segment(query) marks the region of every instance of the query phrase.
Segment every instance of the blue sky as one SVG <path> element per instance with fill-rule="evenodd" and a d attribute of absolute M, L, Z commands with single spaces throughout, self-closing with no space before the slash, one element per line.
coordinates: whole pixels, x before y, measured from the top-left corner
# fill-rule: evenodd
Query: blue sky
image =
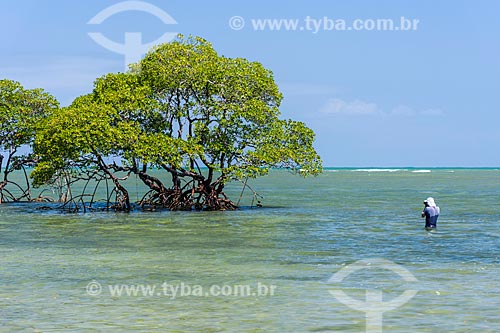
<path fill-rule="evenodd" d="M 316 146 L 326 166 L 500 166 L 500 130 L 500 113 L 498 109 L 498 80 L 500 76 L 500 1 L 395 1 L 260 1 L 181 1 L 151 0 L 146 2 L 169 14 L 178 24 L 166 24 L 150 13 L 138 11 L 125 11 L 109 17 L 99 25 L 86 24 L 96 15 L 107 7 L 124 2 L 112 0 L 18 0 L 0 2 L 0 77 L 17 80 L 27 87 L 42 87 L 57 97 L 63 105 L 69 104 L 74 98 L 91 90 L 94 79 L 106 73 L 124 71 L 124 56 L 108 50 L 96 43 L 87 33 L 98 32 L 118 43 L 123 43 L 125 32 L 140 32 L 144 43 L 155 41 L 166 32 L 197 35 L 208 39 L 221 54 L 231 57 L 242 57 L 262 63 L 274 72 L 275 78 L 284 95 L 281 111 L 284 117 L 306 122 L 317 134 Z M 418 20 L 417 30 L 407 31 L 387 31 L 327 30 L 326 20 L 343 20 L 350 26 L 356 20 L 392 19 L 398 25 L 401 17 Z M 255 30 L 253 24 L 258 19 L 292 19 L 300 23 L 296 30 Z M 242 17 L 246 24 L 239 30 L 232 29 L 228 23 L 233 16 Z M 308 30 L 305 24 L 308 17 L 322 24 L 318 31 Z"/>

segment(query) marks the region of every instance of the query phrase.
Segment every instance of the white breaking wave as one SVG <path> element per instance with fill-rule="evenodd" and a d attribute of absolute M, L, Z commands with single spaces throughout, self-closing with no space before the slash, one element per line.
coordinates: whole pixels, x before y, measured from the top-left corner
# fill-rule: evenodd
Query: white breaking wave
<path fill-rule="evenodd" d="M 360 172 L 391 172 L 404 171 L 408 171 L 405 169 L 377 169 L 373 168 L 375 169 L 355 169 L 351 171 Z"/>
<path fill-rule="evenodd" d="M 423 173 L 430 173 L 433 171 L 429 169 L 417 169 L 409 168 L 411 169 L 399 168 L 362 168 L 354 169 L 346 168 L 332 169 L 328 168 L 323 170 L 325 172 L 337 172 L 341 171 L 356 172 L 390 172 L 388 173 L 397 172 L 402 172 Z"/>

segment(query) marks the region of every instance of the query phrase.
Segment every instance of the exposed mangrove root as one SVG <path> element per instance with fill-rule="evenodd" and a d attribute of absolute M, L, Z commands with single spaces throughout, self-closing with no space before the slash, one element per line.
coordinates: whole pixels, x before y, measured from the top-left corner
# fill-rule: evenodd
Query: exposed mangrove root
<path fill-rule="evenodd" d="M 237 203 L 231 201 L 223 191 L 225 179 L 221 176 L 213 181 L 213 172 L 209 172 L 207 177 L 198 173 L 177 169 L 167 166 L 162 167 L 171 177 L 171 186 L 166 186 L 163 179 L 155 177 L 148 173 L 146 167 L 128 166 L 120 166 L 115 163 L 111 164 L 105 164 L 102 158 L 98 160 L 99 168 L 88 168 L 86 164 L 77 162 L 58 172 L 48 184 L 50 188 L 43 189 L 38 196 L 32 196 L 31 186 L 24 188 L 20 185 L 9 180 L 0 183 L 0 193 L 2 201 L 22 201 L 52 204 L 48 206 L 41 206 L 40 209 L 56 209 L 72 213 L 105 210 L 121 211 L 128 212 L 134 209 L 125 182 L 132 173 L 149 189 L 136 204 L 144 210 L 150 210 L 167 209 L 173 211 L 214 211 L 237 210 L 246 188 L 253 193 L 252 206 L 261 206 L 259 198 L 263 198 L 255 192 L 246 180 L 243 184 L 242 192 Z M 29 183 L 25 169 L 23 169 L 25 179 Z M 105 197 L 98 197 L 101 193 L 105 193 Z M 9 189 L 5 188 L 5 184 L 9 184 Z M 46 191 L 52 191 L 52 197 Z M 80 189 L 75 193 L 76 188 Z"/>
<path fill-rule="evenodd" d="M 168 189 L 162 192 L 150 191 L 138 204 L 145 209 L 157 209 L 162 208 L 174 211 L 180 211 L 203 210 L 211 211 L 220 210 L 234 210 L 238 208 L 238 206 L 230 200 L 227 197 L 223 192 L 218 193 L 215 191 L 205 191 L 198 189 L 194 190 L 190 189 L 183 192 L 178 189 Z"/>

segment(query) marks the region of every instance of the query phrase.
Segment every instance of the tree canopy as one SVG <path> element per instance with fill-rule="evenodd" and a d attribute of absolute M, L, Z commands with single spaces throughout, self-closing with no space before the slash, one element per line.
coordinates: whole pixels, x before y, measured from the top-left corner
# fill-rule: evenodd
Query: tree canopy
<path fill-rule="evenodd" d="M 127 73 L 108 74 L 96 80 L 92 92 L 76 99 L 70 106 L 59 109 L 42 121 L 35 140 L 34 150 L 39 160 L 32 174 L 36 185 L 49 184 L 63 172 L 77 172 L 86 179 L 111 179 L 117 198 L 116 208 L 130 210 L 132 206 L 123 180 L 134 173 L 150 190 L 139 203 L 143 206 L 163 207 L 173 210 L 218 210 L 233 209 L 237 206 L 224 194 L 224 186 L 231 180 L 243 180 L 267 174 L 271 168 L 285 168 L 305 176 L 319 174 L 322 169 L 320 158 L 313 147 L 314 133 L 302 122 L 281 119 L 279 108 L 282 97 L 271 72 L 259 63 L 240 58 L 229 58 L 219 55 L 208 41 L 201 38 L 184 38 L 180 36 L 176 41 L 158 46 L 151 51 Z M 151 170 L 163 170 L 163 176 L 159 177 Z"/>
<path fill-rule="evenodd" d="M 19 82 L 3 79 L 0 82 L 0 174 L 4 173 L 0 182 L 0 203 L 6 198 L 13 200 L 25 198 L 30 198 L 29 187 L 29 181 L 24 189 L 20 185 L 9 180 L 9 174 L 15 170 L 23 168 L 28 165 L 33 165 L 35 161 L 31 154 L 19 154 L 19 149 L 24 146 L 28 146 L 32 145 L 36 131 L 41 121 L 48 116 L 58 108 L 58 102 L 54 97 L 40 89 L 25 89 Z M 21 197 L 16 197 L 5 187 L 10 183 L 22 191 Z"/>

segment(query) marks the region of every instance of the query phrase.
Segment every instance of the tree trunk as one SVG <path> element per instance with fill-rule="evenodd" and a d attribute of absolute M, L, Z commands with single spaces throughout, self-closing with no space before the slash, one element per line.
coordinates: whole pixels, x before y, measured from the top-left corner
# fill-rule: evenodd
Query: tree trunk
<path fill-rule="evenodd" d="M 2 180 L 4 181 L 0 182 L 0 204 L 2 203 L 2 199 L 3 195 L 2 192 L 3 188 L 7 185 L 7 181 L 6 180 Z"/>
<path fill-rule="evenodd" d="M 129 212 L 132 208 L 130 201 L 129 194 L 125 187 L 120 184 L 120 180 L 111 172 L 100 155 L 95 152 L 93 153 L 98 159 L 100 169 L 107 175 L 108 175 L 113 182 L 114 183 L 118 198 L 118 202 L 117 202 L 119 210 L 123 210 Z"/>

